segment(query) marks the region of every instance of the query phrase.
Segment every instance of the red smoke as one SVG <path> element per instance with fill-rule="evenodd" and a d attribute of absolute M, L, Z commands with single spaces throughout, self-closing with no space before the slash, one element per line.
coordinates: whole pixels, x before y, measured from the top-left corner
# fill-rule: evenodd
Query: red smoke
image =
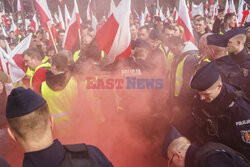
<path fill-rule="evenodd" d="M 134 89 L 130 90 L 126 89 L 127 84 L 125 76 L 123 76 L 121 70 L 128 69 L 121 66 L 114 72 L 97 72 L 96 67 L 92 73 L 93 68 L 89 66 L 82 67 L 82 73 L 76 77 L 82 82 L 79 85 L 79 96 L 75 102 L 73 114 L 71 112 L 71 120 L 65 125 L 56 125 L 54 131 L 56 136 L 63 144 L 84 143 L 94 145 L 100 148 L 103 152 L 113 164 L 116 167 L 156 167 L 167 166 L 167 162 L 161 155 L 164 136 L 168 126 L 167 111 L 167 105 L 166 105 L 168 89 L 167 88 L 165 75 L 157 67 L 154 72 L 138 74 L 128 74 L 128 76 L 132 76 L 137 78 L 152 79 L 163 78 L 163 89 Z M 90 77 L 120 79 L 124 79 L 123 89 L 86 89 L 86 77 Z M 15 167 L 21 166 L 22 160 L 22 156 L 20 156 L 14 160 L 10 153 L 7 158 L 12 165 L 15 162 Z M 17 150 L 12 148 L 12 152 L 17 152 L 18 155 L 23 155 Z"/>

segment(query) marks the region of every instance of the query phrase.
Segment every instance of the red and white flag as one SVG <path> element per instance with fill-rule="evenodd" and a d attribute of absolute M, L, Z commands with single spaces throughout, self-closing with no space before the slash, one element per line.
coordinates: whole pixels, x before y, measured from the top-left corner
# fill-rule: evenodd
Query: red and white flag
<path fill-rule="evenodd" d="M 162 7 L 160 10 L 160 16 L 162 22 L 163 20 L 163 23 L 166 19 L 165 15 L 163 14 Z"/>
<path fill-rule="evenodd" d="M 21 3 L 20 0 L 17 0 L 17 12 L 21 12 L 21 11 L 23 8 Z"/>
<path fill-rule="evenodd" d="M 65 3 L 65 9 L 64 7 L 65 11 L 65 28 L 67 28 L 67 27 L 70 22 L 71 18 L 70 17 L 70 13 L 69 15 L 68 9 Z"/>
<path fill-rule="evenodd" d="M 115 1 L 111 0 L 110 7 L 109 16 L 112 14 L 116 7 L 114 2 Z"/>
<path fill-rule="evenodd" d="M 130 26 L 129 19 L 130 21 L 131 5 L 131 0 L 121 0 L 118 6 L 113 13 L 108 19 L 106 23 L 97 31 L 96 38 L 97 43 L 100 50 L 104 50 L 107 54 L 109 58 L 110 62 L 112 62 L 115 60 L 120 60 L 118 59 L 129 57 L 131 54 L 131 39 Z"/>
<path fill-rule="evenodd" d="M 145 4 L 145 11 L 144 15 L 145 19 L 150 18 L 150 16 L 147 6 Z"/>
<path fill-rule="evenodd" d="M 0 52 L 1 64 L 5 73 L 10 75 L 12 82 L 12 83 L 16 83 L 22 79 L 23 79 L 26 74 L 25 73 L 26 70 L 22 56 L 23 52 L 29 48 L 30 43 L 32 36 L 32 34 L 29 34 L 26 38 L 19 43 L 10 54 L 8 54 L 1 48 L 0 47 Z"/>
<path fill-rule="evenodd" d="M 238 16 L 238 23 L 241 23 L 243 16 L 244 4 L 244 0 L 239 0 L 238 11 L 237 18 Z"/>
<path fill-rule="evenodd" d="M 215 4 L 214 5 L 214 9 L 212 15 L 213 18 L 218 15 L 219 4 L 218 0 L 217 0 Z"/>
<path fill-rule="evenodd" d="M 80 23 L 80 19 L 78 7 L 76 0 L 74 0 L 74 7 L 72 15 L 71 20 L 66 30 L 64 39 L 63 44 L 63 48 L 66 50 L 72 51 L 73 46 L 79 41 L 79 37 Z"/>
<path fill-rule="evenodd" d="M 208 0 L 206 0 L 205 13 L 206 16 L 209 16 L 209 10 L 208 12 L 209 8 L 209 5 Z"/>
<path fill-rule="evenodd" d="M 59 20 L 59 29 L 64 29 L 65 31 L 65 26 L 62 14 L 60 7 L 61 6 L 58 6 Z"/>
<path fill-rule="evenodd" d="M 170 12 L 169 8 L 167 8 L 166 15 L 169 19 L 170 16 Z"/>
<path fill-rule="evenodd" d="M 190 18 L 188 12 L 188 11 L 185 0 L 180 0 L 179 3 L 179 16 L 177 22 L 177 24 L 181 25 L 184 29 L 183 39 L 186 43 L 186 41 L 191 41 L 194 45 L 195 43 L 195 42 L 192 28 Z"/>
<path fill-rule="evenodd" d="M 1 16 L 4 22 L 5 26 L 9 28 L 8 22 L 9 18 L 8 20 L 7 16 L 5 12 L 5 9 L 3 7 L 3 12 L 2 16 Z"/>
<path fill-rule="evenodd" d="M 53 40 L 54 39 L 55 42 L 57 38 L 57 34 L 55 26 L 53 22 L 53 19 L 50 11 L 47 4 L 47 0 L 35 0 L 36 5 L 38 12 L 40 16 L 41 23 L 42 25 L 49 34 L 50 38 L 49 37 L 50 42 L 49 40 L 49 45 L 52 46 L 53 44 Z M 52 40 L 52 35 L 53 37 L 53 39 Z"/>
<path fill-rule="evenodd" d="M 240 26 L 244 26 L 242 25 L 246 22 L 250 22 L 250 16 L 248 6 L 246 5 L 245 9 L 242 13 L 243 15 L 242 20 Z"/>
<path fill-rule="evenodd" d="M 12 18 L 12 22 L 9 32 L 13 31 L 13 33 L 14 31 L 16 35 L 19 35 L 20 33 L 15 23 L 14 24 L 14 20 Z"/>
<path fill-rule="evenodd" d="M 38 21 L 37 20 L 36 15 L 35 13 L 31 21 L 31 22 L 30 26 L 31 25 L 33 29 L 32 28 L 33 32 L 37 32 L 39 29 Z"/>
<path fill-rule="evenodd" d="M 178 12 L 176 8 L 177 7 L 174 7 L 173 14 L 174 19 L 176 22 L 179 16 Z"/>
<path fill-rule="evenodd" d="M 92 13 L 91 2 L 91 0 L 89 0 L 87 8 L 87 20 L 91 20 L 92 16 L 91 17 Z"/>
<path fill-rule="evenodd" d="M 228 0 L 226 0 L 224 13 L 225 15 L 230 12 L 230 9 Z"/>

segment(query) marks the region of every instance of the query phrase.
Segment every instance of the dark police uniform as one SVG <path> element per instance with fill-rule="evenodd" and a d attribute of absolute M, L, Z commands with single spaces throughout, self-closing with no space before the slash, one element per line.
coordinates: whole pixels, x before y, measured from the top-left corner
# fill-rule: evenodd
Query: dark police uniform
<path fill-rule="evenodd" d="M 249 73 L 250 67 L 250 57 L 246 48 L 244 48 L 241 52 L 236 55 L 232 54 L 220 58 L 215 60 L 219 71 L 223 81 L 231 85 L 233 85 L 242 89 L 246 94 L 249 99 L 250 95 L 250 90 L 249 86 L 250 82 L 250 77 Z M 246 28 L 244 27 L 237 27 L 227 32 L 223 35 L 217 34 L 213 34 L 207 37 L 207 44 L 209 45 L 213 45 L 221 47 L 227 47 L 229 40 L 233 37 L 240 34 L 245 34 L 246 32 Z"/>
<path fill-rule="evenodd" d="M 250 87 L 249 89 L 250 83 L 250 73 L 249 75 L 250 69 L 250 57 L 248 53 L 246 48 L 244 48 L 240 53 L 236 55 L 232 54 L 223 57 L 215 60 L 217 65 L 218 70 L 219 70 L 224 82 L 228 83 L 228 84 L 236 86 L 240 88 L 246 93 L 247 97 L 250 97 Z"/>
<path fill-rule="evenodd" d="M 60 167 L 60 166 L 64 160 L 66 154 L 66 150 L 64 146 L 56 139 L 52 145 L 45 149 L 38 151 L 25 153 L 24 156 L 23 167 Z M 87 145 L 87 148 L 91 162 L 94 162 L 89 166 L 98 167 L 110 167 L 114 166 L 112 164 L 100 150 L 96 147 L 91 145 Z M 80 166 L 83 165 L 82 163 Z M 71 166 L 74 167 L 76 166 Z"/>
<path fill-rule="evenodd" d="M 192 113 L 194 117 L 196 122 L 199 125 L 200 133 L 196 135 L 203 137 L 204 141 L 215 141 L 220 142 L 232 148 L 246 156 L 250 160 L 250 102 L 243 93 L 234 87 L 225 83 L 224 82 L 219 94 L 212 102 L 208 103 L 200 100 L 199 96 L 195 97 L 193 109 Z M 191 88 L 201 91 L 207 90 L 209 88 L 217 81 L 219 77 L 219 73 L 216 67 L 215 61 L 205 66 L 197 72 L 191 82 Z M 204 79 L 205 76 L 208 79 Z"/>
<path fill-rule="evenodd" d="M 191 144 L 187 149 L 185 156 L 185 167 L 247 167 L 249 162 L 245 160 L 245 158 L 232 149 L 222 144 L 218 143 L 209 142 L 200 147 L 194 144 Z M 162 152 L 163 156 L 164 157 L 168 159 L 167 153 L 168 151 L 168 146 L 176 139 L 182 136 L 178 130 L 174 127 L 170 126 L 164 140 L 163 148 Z"/>
<path fill-rule="evenodd" d="M 191 144 L 188 149 L 186 153 L 185 162 L 185 167 L 248 167 L 247 161 L 246 163 L 243 158 L 238 155 L 231 152 L 225 150 L 221 150 L 217 149 L 211 151 L 203 154 L 198 157 L 197 156 L 199 153 L 206 145 L 199 147 L 193 144 Z"/>

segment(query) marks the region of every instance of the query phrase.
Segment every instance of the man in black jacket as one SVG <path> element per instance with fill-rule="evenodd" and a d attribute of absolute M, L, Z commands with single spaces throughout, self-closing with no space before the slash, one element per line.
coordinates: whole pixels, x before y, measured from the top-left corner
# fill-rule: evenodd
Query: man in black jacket
<path fill-rule="evenodd" d="M 76 167 L 80 166 L 107 167 L 112 167 L 113 165 L 97 147 L 89 145 L 82 144 L 74 145 L 62 145 L 58 139 L 53 140 L 52 132 L 53 124 L 53 119 L 50 115 L 48 106 L 46 101 L 39 95 L 34 92 L 30 89 L 26 89 L 19 87 L 20 88 L 13 89 L 7 100 L 6 115 L 8 121 L 10 126 L 10 130 L 15 139 L 20 143 L 24 150 L 25 154 L 24 153 L 23 167 L 70 167 L 68 166 Z"/>

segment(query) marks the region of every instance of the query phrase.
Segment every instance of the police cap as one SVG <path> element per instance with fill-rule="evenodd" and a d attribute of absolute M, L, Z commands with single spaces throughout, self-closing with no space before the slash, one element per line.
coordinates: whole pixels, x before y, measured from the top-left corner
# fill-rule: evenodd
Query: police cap
<path fill-rule="evenodd" d="M 209 63 L 197 71 L 193 78 L 192 79 L 190 85 L 192 89 L 195 89 L 199 91 L 204 91 L 211 87 L 214 83 L 218 80 L 219 76 L 220 75 L 215 62 L 214 61 Z"/>
<path fill-rule="evenodd" d="M 37 109 L 41 106 L 45 104 L 46 102 L 42 97 L 30 89 L 26 89 L 22 87 L 18 87 L 18 88 L 13 89 L 8 97 L 7 101 L 6 112 L 6 117 L 9 118 L 13 118 L 23 116 L 32 112 Z"/>
<path fill-rule="evenodd" d="M 168 147 L 171 143 L 172 141 L 182 136 L 180 133 L 174 126 L 170 126 L 170 127 L 167 132 L 165 136 L 165 139 L 164 140 L 162 153 L 163 157 L 168 158 L 167 153 Z"/>
<path fill-rule="evenodd" d="M 236 27 L 234 28 L 233 28 L 222 35 L 218 34 L 213 34 L 207 37 L 207 44 L 210 45 L 214 45 L 222 47 L 227 47 L 229 40 L 233 37 L 240 34 L 245 34 L 246 32 L 246 27 Z"/>

